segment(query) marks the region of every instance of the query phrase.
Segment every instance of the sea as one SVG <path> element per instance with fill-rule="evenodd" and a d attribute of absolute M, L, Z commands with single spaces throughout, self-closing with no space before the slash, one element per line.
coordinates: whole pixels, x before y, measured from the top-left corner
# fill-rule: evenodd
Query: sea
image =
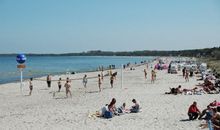
<path fill-rule="evenodd" d="M 23 71 L 23 75 L 24 79 L 26 79 L 31 77 L 35 78 L 44 76 L 48 74 L 55 75 L 59 74 L 74 73 L 87 72 L 99 70 L 97 69 L 101 66 L 102 66 L 106 69 L 111 65 L 115 65 L 115 68 L 119 68 L 124 64 L 129 64 L 127 63 L 134 64 L 138 64 L 144 61 L 148 62 L 152 61 L 155 57 L 145 57 L 117 56 L 27 56 L 27 59 L 25 63 L 26 67 Z M 12 82 L 16 82 L 20 80 L 20 72 L 18 68 L 17 67 L 16 57 L 14 56 L 0 56 L 0 84 L 2 84 Z"/>

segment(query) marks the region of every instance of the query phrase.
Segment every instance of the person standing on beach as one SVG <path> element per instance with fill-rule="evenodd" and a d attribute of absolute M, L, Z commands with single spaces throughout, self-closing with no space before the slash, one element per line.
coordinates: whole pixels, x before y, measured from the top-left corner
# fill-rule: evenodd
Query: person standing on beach
<path fill-rule="evenodd" d="M 69 80 L 67 80 L 64 86 L 66 89 L 66 96 L 68 99 L 68 92 L 70 95 L 70 97 L 72 97 L 71 90 L 70 92 L 71 85 Z"/>
<path fill-rule="evenodd" d="M 154 83 L 155 79 L 155 71 L 153 69 L 151 72 L 151 83 Z"/>
<path fill-rule="evenodd" d="M 144 69 L 144 74 L 146 80 L 147 78 L 147 73 L 146 69 Z"/>
<path fill-rule="evenodd" d="M 185 77 L 186 69 L 186 68 L 185 66 L 182 70 L 183 76 L 184 77 Z"/>
<path fill-rule="evenodd" d="M 33 86 L 32 82 L 33 78 L 30 78 L 29 83 L 29 88 L 30 90 L 29 95 L 31 95 L 32 94 Z"/>
<path fill-rule="evenodd" d="M 86 88 L 87 82 L 87 75 L 84 75 L 83 80 L 83 84 L 84 88 Z"/>
<path fill-rule="evenodd" d="M 52 76 L 48 75 L 46 81 L 47 79 L 47 83 L 49 89 L 51 86 L 51 77 Z"/>
<path fill-rule="evenodd" d="M 189 82 L 189 72 L 190 71 L 186 70 L 185 77 L 186 82 Z"/>
<path fill-rule="evenodd" d="M 62 86 L 61 82 L 61 78 L 59 78 L 58 85 L 58 92 L 60 92 Z"/>
<path fill-rule="evenodd" d="M 109 74 L 111 77 L 112 75 L 112 71 L 110 67 Z"/>
<path fill-rule="evenodd" d="M 114 78 L 113 74 L 110 78 L 110 83 L 112 89 L 113 87 Z"/>
<path fill-rule="evenodd" d="M 68 76 L 66 80 L 67 82 L 68 80 L 70 84 L 71 82 L 71 80 Z"/>
<path fill-rule="evenodd" d="M 103 82 L 104 78 L 103 69 L 101 72 L 101 78 Z"/>
<path fill-rule="evenodd" d="M 101 77 L 99 73 L 98 76 L 98 82 L 99 92 L 101 92 L 101 83 L 102 85 L 101 81 Z"/>

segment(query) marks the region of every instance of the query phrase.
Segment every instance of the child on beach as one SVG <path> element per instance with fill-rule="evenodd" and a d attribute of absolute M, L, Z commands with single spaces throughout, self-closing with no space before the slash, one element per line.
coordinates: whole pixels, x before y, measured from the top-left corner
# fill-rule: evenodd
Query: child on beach
<path fill-rule="evenodd" d="M 126 112 L 126 108 L 124 107 L 126 107 L 126 103 L 123 103 L 122 106 L 121 105 L 118 109 L 117 107 L 117 112 L 120 113 L 125 113 Z"/>
<path fill-rule="evenodd" d="M 83 84 L 84 88 L 86 88 L 87 82 L 87 75 L 84 75 L 83 80 Z"/>
<path fill-rule="evenodd" d="M 51 77 L 52 76 L 48 75 L 46 81 L 47 79 L 47 83 L 49 89 L 51 86 Z"/>
<path fill-rule="evenodd" d="M 70 95 L 70 97 L 72 97 L 71 90 L 70 92 L 71 85 L 69 80 L 67 80 L 64 86 L 66 89 L 66 96 L 68 99 L 68 92 Z"/>
<path fill-rule="evenodd" d="M 58 92 L 60 92 L 62 86 L 61 82 L 61 78 L 59 78 L 58 85 Z"/>
<path fill-rule="evenodd" d="M 102 85 L 101 81 L 101 77 L 99 73 L 98 76 L 98 82 L 99 92 L 101 92 L 101 83 Z"/>
<path fill-rule="evenodd" d="M 29 88 L 30 90 L 29 95 L 31 95 L 32 94 L 33 86 L 32 82 L 33 78 L 30 78 L 29 83 Z"/>

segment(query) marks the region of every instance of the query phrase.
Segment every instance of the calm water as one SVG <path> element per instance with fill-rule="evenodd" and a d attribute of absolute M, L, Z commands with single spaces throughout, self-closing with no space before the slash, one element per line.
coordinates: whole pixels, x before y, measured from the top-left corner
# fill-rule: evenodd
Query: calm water
<path fill-rule="evenodd" d="M 58 56 L 54 57 L 48 56 L 27 56 L 26 67 L 24 70 L 24 78 L 26 78 L 44 76 L 48 74 L 63 74 L 67 72 L 79 72 L 92 71 L 97 70 L 98 66 L 102 66 L 106 67 L 112 64 L 116 65 L 116 68 L 118 68 L 123 64 L 125 64 L 129 62 L 132 63 L 139 63 L 142 61 L 149 61 L 153 59 L 153 57 L 130 57 L 108 56 Z M 18 81 L 20 77 L 20 73 L 18 69 L 16 68 L 17 64 L 16 59 L 14 56 L 0 56 L 0 84 L 6 83 L 9 82 Z"/>

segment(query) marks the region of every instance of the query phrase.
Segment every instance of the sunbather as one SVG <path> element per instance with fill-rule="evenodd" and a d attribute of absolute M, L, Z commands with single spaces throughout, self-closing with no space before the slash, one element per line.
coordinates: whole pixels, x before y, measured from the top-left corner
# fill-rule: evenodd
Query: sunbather
<path fill-rule="evenodd" d="M 170 92 L 165 92 L 165 94 L 175 94 L 173 95 L 181 94 L 182 93 L 181 89 L 181 85 L 180 85 L 176 88 L 170 88 Z"/>

